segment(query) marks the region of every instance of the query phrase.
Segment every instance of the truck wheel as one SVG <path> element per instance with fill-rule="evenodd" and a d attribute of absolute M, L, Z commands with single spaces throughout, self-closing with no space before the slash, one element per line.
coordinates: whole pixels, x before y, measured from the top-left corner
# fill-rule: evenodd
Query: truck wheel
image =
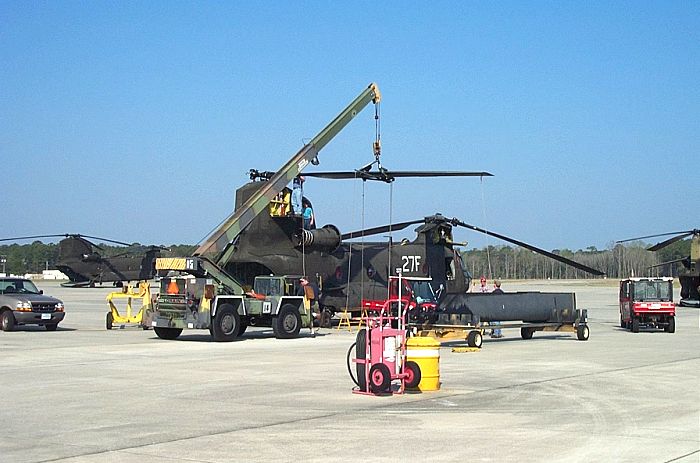
<path fill-rule="evenodd" d="M 241 323 L 240 317 L 238 313 L 231 304 L 224 304 L 217 308 L 216 314 L 213 321 L 213 339 L 218 342 L 229 342 L 234 340 L 237 336 L 240 329 Z"/>
<path fill-rule="evenodd" d="M 521 329 L 521 338 L 525 340 L 533 339 L 532 338 L 535 331 L 533 328 L 523 327 Z"/>
<path fill-rule="evenodd" d="M 421 371 L 419 366 L 416 362 L 412 361 L 407 361 L 405 365 L 405 371 L 404 371 L 407 375 L 404 381 L 405 387 L 409 389 L 417 388 L 421 380 Z"/>
<path fill-rule="evenodd" d="M 106 328 L 107 330 L 111 330 L 113 327 L 113 316 L 111 312 L 108 312 L 106 315 Z"/>
<path fill-rule="evenodd" d="M 631 331 L 634 333 L 638 333 L 640 328 L 640 322 L 638 318 L 633 318 L 631 324 Z"/>
<path fill-rule="evenodd" d="M 246 330 L 248 326 L 245 322 L 241 321 L 240 324 L 240 326 L 237 335 L 239 337 L 243 335 L 243 334 Z"/>
<path fill-rule="evenodd" d="M 44 325 L 46 330 L 49 331 L 56 331 L 57 329 L 58 324 L 47 324 L 45 325 Z"/>
<path fill-rule="evenodd" d="M 8 332 L 13 330 L 15 326 L 16 322 L 13 314 L 11 310 L 4 310 L 0 315 L 0 326 L 2 330 Z"/>
<path fill-rule="evenodd" d="M 669 317 L 667 326 L 665 327 L 665 331 L 669 333 L 675 333 L 675 317 Z"/>
<path fill-rule="evenodd" d="M 581 341 L 587 341 L 589 338 L 590 331 L 588 326 L 586 324 L 582 324 L 577 327 L 577 339 Z"/>
<path fill-rule="evenodd" d="M 479 331 L 470 331 L 467 338 L 467 342 L 468 346 L 472 347 L 481 348 L 483 342 L 483 338 L 481 332 Z"/>
<path fill-rule="evenodd" d="M 182 330 L 181 328 L 174 328 L 154 327 L 155 334 L 161 339 L 168 340 L 173 340 L 177 338 L 181 334 Z"/>
<path fill-rule="evenodd" d="M 281 308 L 277 316 L 273 322 L 276 326 L 276 336 L 280 339 L 287 339 L 296 337 L 299 333 L 301 326 L 301 317 L 297 308 L 290 304 L 284 304 Z"/>
<path fill-rule="evenodd" d="M 361 328 L 356 337 L 356 346 L 355 350 L 357 359 L 366 360 L 366 342 L 367 330 Z M 362 392 L 367 392 L 366 373 L 366 363 L 356 363 L 356 370 L 358 386 Z"/>
<path fill-rule="evenodd" d="M 391 384 L 391 374 L 387 365 L 382 363 L 378 363 L 371 366 L 369 374 L 370 378 L 370 388 L 373 393 L 380 393 L 389 389 Z"/>

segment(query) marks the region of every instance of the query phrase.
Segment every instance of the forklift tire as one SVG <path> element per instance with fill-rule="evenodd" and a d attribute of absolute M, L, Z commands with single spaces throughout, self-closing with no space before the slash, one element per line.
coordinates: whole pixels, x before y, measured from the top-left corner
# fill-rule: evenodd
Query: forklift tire
<path fill-rule="evenodd" d="M 640 328 L 640 322 L 638 318 L 633 318 L 631 324 L 631 331 L 634 333 L 638 333 Z"/>
<path fill-rule="evenodd" d="M 391 373 L 387 365 L 383 363 L 378 363 L 371 366 L 369 374 L 370 380 L 370 388 L 372 393 L 380 393 L 388 390 L 391 385 Z"/>
<path fill-rule="evenodd" d="M 467 343 L 469 347 L 472 347 L 481 348 L 483 341 L 483 337 L 480 331 L 470 331 L 467 337 Z"/>
<path fill-rule="evenodd" d="M 168 340 L 173 340 L 177 338 L 181 334 L 182 330 L 181 328 L 174 328 L 154 327 L 155 334 L 161 339 Z"/>
<path fill-rule="evenodd" d="M 111 330 L 113 327 L 113 316 L 111 312 L 107 312 L 106 317 L 106 328 L 107 330 Z"/>
<path fill-rule="evenodd" d="M 280 339 L 288 339 L 297 337 L 299 333 L 302 324 L 301 317 L 297 308 L 290 304 L 284 304 L 281 308 L 277 316 L 273 320 L 273 328 L 277 328 L 275 330 L 276 337 Z"/>
<path fill-rule="evenodd" d="M 360 359 L 364 360 L 366 356 L 367 329 L 360 329 L 356 337 L 356 359 Z M 358 386 L 362 392 L 368 392 L 365 373 L 366 373 L 366 363 L 356 363 L 356 370 Z"/>
<path fill-rule="evenodd" d="M 522 327 L 521 330 L 521 338 L 525 340 L 527 340 L 532 339 L 535 329 L 526 327 Z"/>
<path fill-rule="evenodd" d="M 405 387 L 409 389 L 413 389 L 417 388 L 421 380 L 421 371 L 419 366 L 416 362 L 412 361 L 407 361 L 405 365 L 405 371 L 403 372 L 407 374 L 405 381 Z"/>
<path fill-rule="evenodd" d="M 666 326 L 664 330 L 669 333 L 675 333 L 675 317 L 669 317 L 668 319 L 668 323 Z"/>
<path fill-rule="evenodd" d="M 212 331 L 213 339 L 218 342 L 229 342 L 234 340 L 237 336 L 240 329 L 241 322 L 239 314 L 231 304 L 222 304 L 217 310 L 213 320 Z"/>
<path fill-rule="evenodd" d="M 581 324 L 583 325 L 578 325 L 576 332 L 577 334 L 577 339 L 581 341 L 587 341 L 589 338 L 590 331 L 588 326 L 585 324 Z"/>

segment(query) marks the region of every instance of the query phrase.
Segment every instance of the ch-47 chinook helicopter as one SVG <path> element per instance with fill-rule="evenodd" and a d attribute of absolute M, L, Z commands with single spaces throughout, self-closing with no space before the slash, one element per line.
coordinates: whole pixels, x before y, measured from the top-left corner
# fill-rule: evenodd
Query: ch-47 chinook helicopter
<path fill-rule="evenodd" d="M 680 262 L 684 268 L 679 270 L 679 280 L 681 287 L 679 304 L 685 306 L 692 306 L 696 307 L 700 306 L 700 230 L 697 229 L 683 231 L 664 233 L 617 241 L 619 243 L 657 237 L 675 235 L 646 249 L 650 251 L 657 251 L 685 238 L 691 237 L 689 256 L 657 264 L 652 267 L 657 267 Z"/>
<path fill-rule="evenodd" d="M 55 234 L 47 235 L 26 236 L 0 239 L 0 242 L 7 241 L 18 241 L 31 239 L 64 237 L 58 244 L 58 256 L 54 266 L 68 277 L 69 281 L 61 285 L 68 287 L 91 287 L 99 284 L 111 282 L 117 287 L 124 282 L 146 280 L 155 277 L 155 260 L 160 254 L 161 248 L 156 246 L 139 246 L 115 240 L 80 234 Z M 104 250 L 90 239 L 128 247 L 123 253 L 108 257 L 102 256 L 98 251 Z"/>

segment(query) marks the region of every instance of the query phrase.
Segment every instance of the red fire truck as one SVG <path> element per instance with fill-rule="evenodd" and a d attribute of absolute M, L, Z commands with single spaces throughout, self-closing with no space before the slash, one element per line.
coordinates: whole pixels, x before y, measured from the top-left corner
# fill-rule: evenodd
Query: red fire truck
<path fill-rule="evenodd" d="M 639 278 L 629 278 L 620 281 L 619 301 L 620 315 L 620 326 L 630 330 L 635 333 L 639 332 L 640 327 L 657 328 L 663 328 L 665 332 L 675 333 L 675 305 L 673 301 L 673 279 L 669 277 L 659 277 L 653 278 L 641 277 Z"/>

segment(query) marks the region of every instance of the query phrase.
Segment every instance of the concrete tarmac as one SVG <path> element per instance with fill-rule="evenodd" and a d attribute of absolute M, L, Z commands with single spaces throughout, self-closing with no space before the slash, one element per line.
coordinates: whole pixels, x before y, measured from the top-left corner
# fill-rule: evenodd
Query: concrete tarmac
<path fill-rule="evenodd" d="M 15 332 L 0 332 L 1 423 L 0 462 L 138 462 L 427 461 L 533 461 L 700 462 L 700 324 L 699 309 L 678 307 L 675 335 L 653 330 L 634 334 L 620 328 L 615 282 L 558 281 L 504 282 L 503 290 L 575 291 L 579 308 L 588 308 L 591 332 L 589 341 L 578 341 L 573 333 L 535 333 L 533 340 L 522 340 L 518 330 L 504 330 L 505 339 L 485 339 L 481 352 L 454 354 L 448 346 L 441 349 L 441 391 L 382 397 L 356 395 L 346 367 L 346 353 L 356 334 L 327 328 L 313 339 L 305 329 L 297 340 L 276 340 L 270 330 L 253 329 L 233 343 L 212 343 L 206 331 L 187 331 L 176 341 L 159 340 L 152 331 L 130 328 L 105 331 L 106 295 L 112 288 L 67 289 L 50 282 L 38 282 L 45 293 L 61 298 L 66 304 L 66 318 L 55 333 L 39 327 L 19 327 Z"/>

